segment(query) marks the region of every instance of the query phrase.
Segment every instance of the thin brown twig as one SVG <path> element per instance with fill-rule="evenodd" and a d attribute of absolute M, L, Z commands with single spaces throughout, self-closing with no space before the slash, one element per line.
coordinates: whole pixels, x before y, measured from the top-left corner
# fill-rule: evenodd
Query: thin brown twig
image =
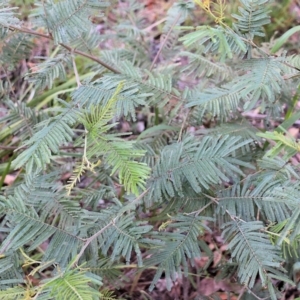
<path fill-rule="evenodd" d="M 183 130 L 186 124 L 188 116 L 189 116 L 190 111 L 188 111 L 185 116 L 183 122 L 179 133 L 178 142 L 180 142 L 182 138 Z"/>
<path fill-rule="evenodd" d="M 35 31 L 32 30 L 21 26 L 19 27 L 11 25 L 8 25 L 10 26 L 6 26 L 11 30 L 18 31 L 25 33 L 26 33 L 37 36 L 43 37 L 48 39 L 52 39 L 50 35 L 45 34 Z"/>
<path fill-rule="evenodd" d="M 75 48 L 74 53 L 75 53 L 79 55 L 90 59 L 94 61 L 103 66 L 114 73 L 118 74 L 122 73 L 120 71 L 110 66 L 106 63 L 94 56 L 79 50 L 76 50 Z M 59 44 L 66 49 L 71 52 L 72 51 L 72 47 L 69 46 L 61 43 Z"/>
<path fill-rule="evenodd" d="M 158 21 L 143 29 L 143 31 L 147 32 L 150 31 L 155 27 L 160 24 L 164 22 L 167 18 L 166 17 Z"/>
<path fill-rule="evenodd" d="M 26 146 L 20 146 L 22 147 L 14 146 L 4 146 L 0 145 L 0 149 L 7 150 L 25 149 L 29 148 Z M 63 147 L 59 147 L 59 151 L 60 150 L 77 149 L 84 148 L 80 146 L 61 146 Z"/>
<path fill-rule="evenodd" d="M 79 50 L 76 50 L 75 48 L 74 53 L 75 53 L 79 55 L 90 59 L 105 67 L 107 69 L 113 72 L 113 73 L 120 74 L 120 71 L 110 66 L 109 65 L 98 58 L 94 56 Z M 19 27 L 11 25 L 7 26 L 5 26 L 11 30 L 18 31 L 29 34 L 41 37 L 46 38 L 50 40 L 54 40 L 52 36 L 41 33 L 38 32 L 24 27 Z M 62 43 L 58 44 L 60 45 L 66 49 L 71 53 L 73 48 L 69 46 Z"/>
<path fill-rule="evenodd" d="M 77 84 L 77 88 L 78 88 L 82 85 L 80 81 L 80 76 L 79 76 L 76 64 L 74 54 L 74 50 L 76 49 L 72 49 L 71 53 L 73 68 Z"/>
<path fill-rule="evenodd" d="M 120 74 L 121 72 L 113 67 L 110 66 L 106 63 L 100 59 L 94 56 L 79 50 L 75 49 L 73 50 L 73 48 L 65 44 L 61 43 L 58 44 L 72 53 L 72 49 L 74 53 L 84 57 L 88 58 L 97 63 L 116 74 Z M 8 26 L 9 29 L 22 32 L 37 36 L 43 37 L 49 39 L 49 40 L 53 40 L 52 36 L 41 33 L 22 27 L 18 27 L 11 25 Z M 170 93 L 170 95 L 179 101 L 183 101 L 182 99 L 174 94 Z M 166 36 L 166 37 L 161 48 L 159 52 L 161 52 L 162 49 L 164 44 L 167 40 L 168 36 Z M 153 62 L 155 65 L 155 63 L 158 58 L 159 54 L 158 52 L 157 59 L 156 57 Z M 168 34 L 170 34 L 170 30 Z M 178 19 L 180 16 L 179 14 Z"/>
<path fill-rule="evenodd" d="M 163 49 L 174 27 L 181 16 L 181 14 L 178 14 L 178 15 L 172 24 L 163 41 L 160 48 L 155 57 L 152 63 L 150 68 L 150 72 L 151 72 L 155 65 L 161 52 Z"/>
<path fill-rule="evenodd" d="M 240 300 L 244 294 L 246 289 L 245 285 L 240 292 L 238 297 L 237 300 Z"/>
<path fill-rule="evenodd" d="M 211 200 L 210 202 L 209 202 L 204 206 L 200 209 L 196 211 L 194 211 L 190 213 L 183 213 L 186 215 L 191 215 L 193 214 L 198 215 L 208 207 L 212 204 L 215 203 L 215 202 Z"/>
<path fill-rule="evenodd" d="M 119 214 L 106 225 L 98 231 L 93 235 L 86 239 L 85 238 L 85 242 L 77 256 L 72 264 L 73 267 L 76 266 L 79 260 L 82 256 L 84 253 L 86 249 L 90 244 L 93 241 L 101 235 L 105 230 L 111 226 L 114 226 L 118 218 L 126 212 L 124 210 L 123 212 Z M 131 201 L 129 205 L 131 205 L 135 202 L 139 201 L 142 198 L 148 193 L 149 189 L 149 188 L 142 193 L 134 200 L 132 202 Z"/>

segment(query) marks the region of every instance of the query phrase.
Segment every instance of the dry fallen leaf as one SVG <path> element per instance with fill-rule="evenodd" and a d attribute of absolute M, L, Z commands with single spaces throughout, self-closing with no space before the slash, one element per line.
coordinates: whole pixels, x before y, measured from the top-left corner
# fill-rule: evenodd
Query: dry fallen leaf
<path fill-rule="evenodd" d="M 299 128 L 291 127 L 293 128 L 291 128 L 288 130 L 289 134 L 295 138 L 297 138 L 299 133 Z"/>
<path fill-rule="evenodd" d="M 215 279 L 211 278 L 204 278 L 200 283 L 198 288 L 198 292 L 202 295 L 207 296 L 209 296 L 216 292 L 220 290 L 222 291 L 231 292 L 237 293 L 241 291 L 243 287 L 239 284 L 233 283 L 227 280 L 223 280 L 217 281 Z"/>
<path fill-rule="evenodd" d="M 13 175 L 9 174 L 5 176 L 4 183 L 5 184 L 9 186 L 13 184 L 17 176 L 18 175 Z"/>
<path fill-rule="evenodd" d="M 217 266 L 221 260 L 222 258 L 222 253 L 218 251 L 215 251 L 213 255 L 214 255 L 213 264 L 213 268 L 217 267 Z"/>
<path fill-rule="evenodd" d="M 199 268 L 204 268 L 208 261 L 209 261 L 209 257 L 205 256 L 199 258 L 195 258 L 194 260 L 196 264 Z"/>

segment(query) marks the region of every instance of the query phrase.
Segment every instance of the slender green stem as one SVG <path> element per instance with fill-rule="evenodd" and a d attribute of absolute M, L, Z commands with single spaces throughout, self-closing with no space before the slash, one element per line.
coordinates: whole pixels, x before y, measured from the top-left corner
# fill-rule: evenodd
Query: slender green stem
<path fill-rule="evenodd" d="M 66 82 L 48 91 L 43 93 L 43 94 L 32 99 L 27 105 L 27 106 L 32 108 L 35 107 L 41 102 L 48 97 L 71 86 L 76 84 L 76 79 L 77 78 L 73 77 Z M 92 76 L 94 73 L 95 72 L 90 72 L 79 77 L 81 78 L 79 79 L 83 80 L 87 78 Z"/>
<path fill-rule="evenodd" d="M 291 116 L 298 102 L 298 100 L 300 93 L 300 83 L 297 88 L 296 92 L 292 99 L 292 104 L 288 110 L 285 116 L 285 120 L 288 120 Z"/>
<path fill-rule="evenodd" d="M 56 97 L 61 94 L 63 94 L 74 91 L 77 88 L 73 87 L 68 89 L 67 89 L 56 92 L 47 97 L 42 101 L 38 104 L 37 104 L 35 108 L 38 110 L 42 108 L 49 102 Z"/>
<path fill-rule="evenodd" d="M 154 108 L 155 112 L 155 118 L 154 123 L 155 125 L 159 125 L 160 124 L 159 117 L 159 108 L 157 106 Z"/>
<path fill-rule="evenodd" d="M 7 163 L 3 172 L 0 170 L 1 175 L 0 180 L 0 191 L 2 187 L 3 186 L 6 175 L 10 172 L 11 164 L 12 160 L 15 158 L 15 154 L 11 156 L 8 163 Z M 1 164 L 0 166 L 1 168 Z"/>

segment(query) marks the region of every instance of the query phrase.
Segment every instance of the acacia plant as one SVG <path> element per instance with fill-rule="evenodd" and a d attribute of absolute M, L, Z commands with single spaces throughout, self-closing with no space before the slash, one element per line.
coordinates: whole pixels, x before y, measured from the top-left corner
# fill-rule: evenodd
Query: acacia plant
<path fill-rule="evenodd" d="M 153 290 L 162 276 L 166 279 L 168 289 L 172 288 L 173 282 L 192 271 L 196 259 L 207 255 L 212 260 L 212 252 L 202 238 L 205 232 L 218 228 L 228 246 L 231 260 L 219 262 L 224 275 L 243 285 L 244 300 L 265 297 L 276 299 L 289 287 L 296 284 L 297 263 L 300 227 L 300 171 L 294 157 L 300 150 L 300 143 L 287 131 L 300 116 L 296 110 L 299 93 L 300 56 L 281 49 L 294 30 L 286 33 L 280 39 L 265 40 L 265 28 L 270 21 L 271 0 L 241 0 L 237 11 L 228 11 L 225 0 L 179 0 L 174 2 L 161 22 L 149 25 L 141 13 L 144 9 L 142 1 L 58 0 L 29 1 L 32 12 L 16 7 L 17 1 L 0 0 L 1 120 L 0 130 L 2 186 L 5 175 L 16 170 L 14 184 L 2 188 L 0 199 L 1 226 L 0 271 L 0 299 L 113 299 L 111 281 L 122 282 L 122 270 L 127 265 L 139 272 L 150 269 L 154 276 L 149 291 Z M 135 126 L 142 115 L 147 118 L 145 130 L 136 131 Z M 249 119 L 255 110 L 264 120 L 257 126 Z M 149 35 L 155 26 L 161 30 L 159 44 Z M 120 132 L 119 127 L 126 121 L 134 133 Z M 210 26 L 199 23 L 199 11 L 210 20 Z M 25 75 L 20 72 L 20 63 L 32 66 Z M 114 14 L 114 22 L 108 16 Z"/>

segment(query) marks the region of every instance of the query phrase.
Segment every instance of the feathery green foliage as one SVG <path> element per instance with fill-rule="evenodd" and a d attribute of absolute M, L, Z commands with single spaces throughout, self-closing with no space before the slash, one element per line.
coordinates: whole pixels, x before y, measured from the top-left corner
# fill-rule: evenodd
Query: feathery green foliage
<path fill-rule="evenodd" d="M 173 1 L 164 18 L 153 25 L 145 15 L 143 1 L 59 0 L 31 1 L 32 15 L 23 15 L 23 7 L 15 7 L 16 0 L 0 2 L 0 58 L 1 66 L 0 93 L 1 101 L 0 114 L 0 187 L 5 181 L 4 175 L 15 170 L 15 181 L 1 188 L 0 203 L 0 299 L 114 299 L 118 297 L 118 289 L 127 279 L 135 283 L 146 271 L 153 281 L 147 285 L 150 294 L 165 278 L 168 291 L 185 276 L 207 276 L 207 269 L 214 256 L 204 237 L 217 228 L 228 247 L 230 260 L 222 260 L 213 267 L 228 272 L 230 279 L 244 285 L 243 298 L 265 295 L 273 300 L 280 298 L 288 284 L 297 285 L 296 279 L 291 276 L 299 258 L 300 214 L 299 166 L 296 160 L 300 149 L 298 140 L 288 130 L 298 120 L 297 103 L 299 96 L 299 54 L 279 51 L 275 54 L 274 42 L 266 39 L 266 27 L 270 22 L 271 0 L 241 0 L 236 11 L 223 0 Z M 199 13 L 210 20 L 209 24 L 199 23 Z M 209 262 L 202 268 L 198 267 L 201 257 Z"/>

